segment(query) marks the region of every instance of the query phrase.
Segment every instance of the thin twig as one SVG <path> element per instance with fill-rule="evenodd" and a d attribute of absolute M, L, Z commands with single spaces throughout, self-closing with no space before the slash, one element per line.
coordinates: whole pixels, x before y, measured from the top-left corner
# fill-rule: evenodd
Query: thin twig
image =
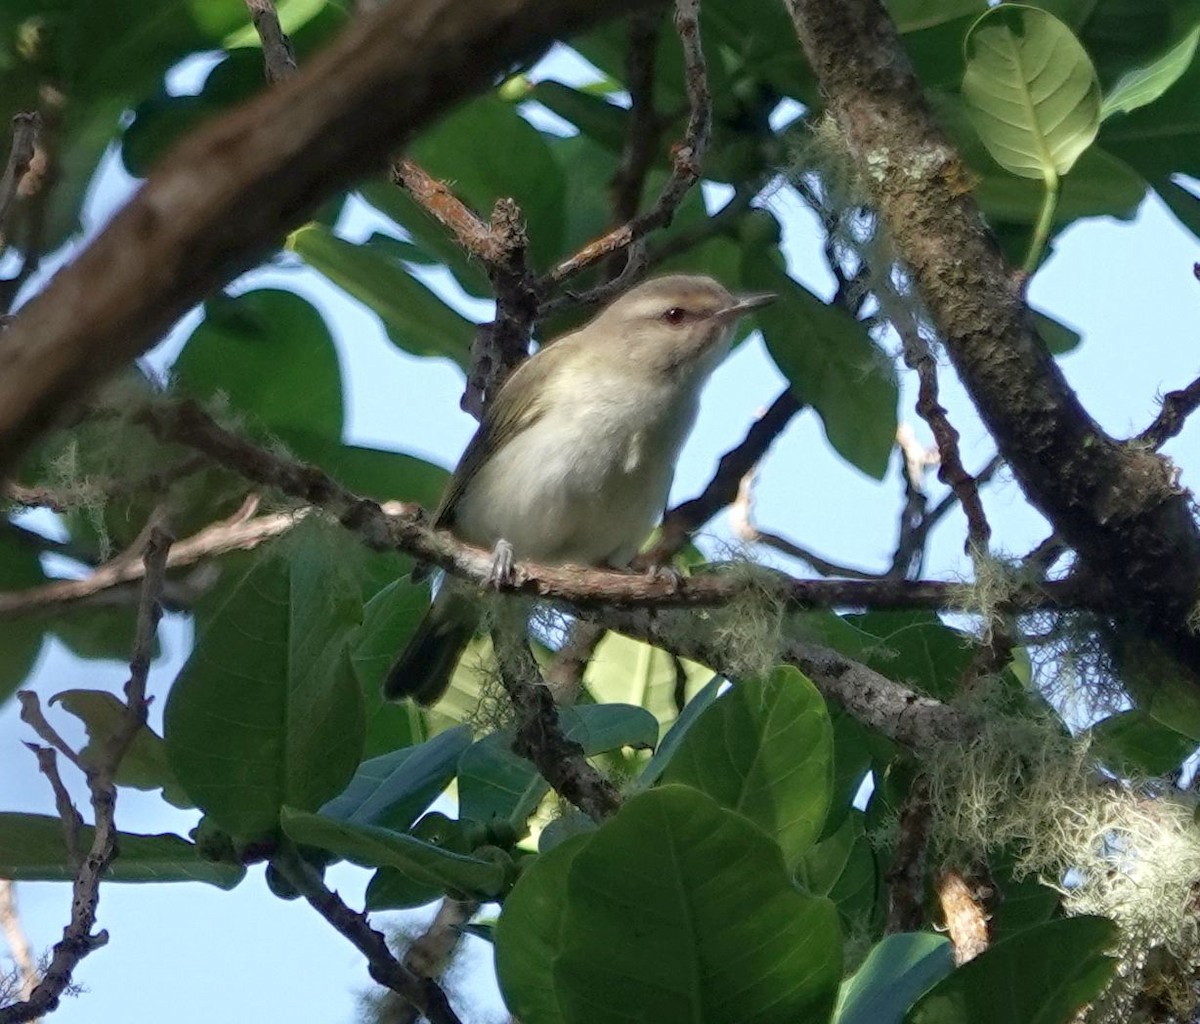
<path fill-rule="evenodd" d="M 438 978 L 444 973 L 463 937 L 463 928 L 479 909 L 480 905 L 477 901 L 444 897 L 428 927 L 414 939 L 404 952 L 403 965 L 419 978 Z M 420 1018 L 420 1011 L 400 995 L 389 990 L 376 1018 L 389 1024 L 416 1024 Z"/>
<path fill-rule="evenodd" d="M 504 630 L 493 630 L 493 643 L 499 662 L 501 681 L 517 713 L 516 735 L 513 746 L 514 751 L 531 762 L 558 794 L 598 823 L 611 816 L 620 806 L 620 796 L 613 784 L 586 760 L 583 747 L 563 734 L 553 696 L 541 679 L 540 672 L 523 637 L 514 637 Z"/>
<path fill-rule="evenodd" d="M 164 580 L 170 537 L 153 527 L 144 557 L 143 591 L 140 603 L 123 719 L 102 752 L 85 764 L 77 753 L 66 748 L 73 763 L 83 767 L 90 792 L 95 824 L 90 849 L 80 857 L 79 840 L 83 823 L 57 773 L 55 748 L 63 741 L 48 724 L 31 694 L 22 694 L 22 716 L 51 747 L 34 747 L 40 766 L 54 787 L 69 856 L 76 865 L 70 919 L 41 980 L 25 1000 L 0 1008 L 0 1024 L 19 1024 L 39 1018 L 56 1008 L 80 961 L 109 940 L 105 929 L 94 933 L 101 881 L 117 853 L 117 833 L 114 817 L 117 796 L 114 779 L 122 757 L 146 718 L 145 686 L 154 634 L 160 613 L 159 598 Z"/>
<path fill-rule="evenodd" d="M 805 563 L 821 576 L 866 580 L 884 578 L 882 574 L 868 572 L 829 561 L 777 534 L 762 530 L 756 525 L 753 508 L 753 488 L 757 470 L 752 470 L 745 475 L 740 483 L 737 497 L 730 507 L 729 513 L 732 533 L 741 541 L 766 546 Z"/>
<path fill-rule="evenodd" d="M 413 1005 L 433 1024 L 462 1024 L 439 985 L 431 979 L 419 977 L 394 956 L 383 934 L 371 927 L 365 914 L 354 912 L 338 895 L 326 886 L 320 874 L 291 847 L 280 850 L 272 860 L 274 866 L 321 916 L 360 951 L 366 959 L 370 976 L 378 983 L 396 993 Z"/>
<path fill-rule="evenodd" d="M 735 500 L 742 479 L 765 455 L 769 447 L 803 406 L 790 390 L 785 390 L 775 400 L 765 413 L 751 426 L 743 440 L 720 458 L 716 472 L 700 495 L 681 504 L 665 513 L 657 543 L 642 560 L 654 564 L 663 564 L 686 543 L 689 536 L 700 528 L 720 510 Z"/>
<path fill-rule="evenodd" d="M 40 115 L 34 111 L 16 113 L 12 119 L 12 141 L 3 176 L 0 180 L 0 255 L 6 250 L 9 218 L 18 193 L 18 187 L 29 167 L 34 155 L 37 138 L 41 125 Z"/>
<path fill-rule="evenodd" d="M 28 999 L 39 980 L 37 968 L 33 958 L 31 946 L 23 928 L 18 909 L 14 882 L 7 879 L 0 879 L 0 927 L 3 931 L 14 963 L 20 975 L 20 994 L 22 999 Z"/>
<path fill-rule="evenodd" d="M 58 580 L 18 591 L 0 592 L 0 619 L 17 618 L 52 608 L 84 601 L 106 591 L 141 580 L 145 572 L 145 563 L 120 557 L 98 567 L 88 576 L 78 580 Z M 301 510 L 293 513 L 280 513 L 247 519 L 241 511 L 229 519 L 211 525 L 172 546 L 168 556 L 167 569 L 176 569 L 233 551 L 251 549 L 290 530 L 305 513 Z"/>
<path fill-rule="evenodd" d="M 282 81 L 294 74 L 297 69 L 294 52 L 290 39 L 283 31 L 273 0 L 243 0 L 249 10 L 254 28 L 260 39 L 263 52 L 265 76 L 270 84 Z"/>
<path fill-rule="evenodd" d="M 689 116 L 683 140 L 672 150 L 672 172 L 653 206 L 648 210 L 589 244 L 572 256 L 556 265 L 538 284 L 538 294 L 547 294 L 552 288 L 614 253 L 627 248 L 644 237 L 650 231 L 670 224 L 678 207 L 690 189 L 699 181 L 711 134 L 712 114 L 705 59 L 702 49 L 697 0 L 676 0 L 675 24 L 684 52 L 685 85 L 689 101 Z M 595 305 L 605 301 L 628 285 L 623 273 L 619 279 L 580 295 L 569 295 L 543 306 L 543 313 L 568 305 Z"/>
<path fill-rule="evenodd" d="M 1176 436 L 1181 432 L 1188 416 L 1200 407 L 1200 377 L 1184 388 L 1164 395 L 1159 413 L 1153 422 L 1135 438 L 1136 443 L 1158 450 L 1168 440 Z"/>
<path fill-rule="evenodd" d="M 654 107 L 654 86 L 657 48 L 661 32 L 662 13 L 654 9 L 631 16 L 628 28 L 625 81 L 630 100 L 628 127 L 619 163 L 610 185 L 615 224 L 623 224 L 633 219 L 637 214 L 648 171 L 653 162 L 660 135 L 660 123 Z"/>

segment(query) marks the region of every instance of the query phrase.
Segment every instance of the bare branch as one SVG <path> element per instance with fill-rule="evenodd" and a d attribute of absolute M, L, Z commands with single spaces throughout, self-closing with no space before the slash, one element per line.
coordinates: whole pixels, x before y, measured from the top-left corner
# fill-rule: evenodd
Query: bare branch
<path fill-rule="evenodd" d="M 657 544 L 641 561 L 663 564 L 686 543 L 689 536 L 701 527 L 718 512 L 735 500 L 742 479 L 765 455 L 769 447 L 803 406 L 788 389 L 775 399 L 770 408 L 751 426 L 743 441 L 720 458 L 716 473 L 699 496 L 677 506 L 665 513 Z"/>
<path fill-rule="evenodd" d="M 914 780 L 899 813 L 898 836 L 892 860 L 885 875 L 888 895 L 888 914 L 885 930 L 890 933 L 920 930 L 924 924 L 925 868 L 928 850 L 931 819 L 928 779 L 923 773 Z"/>
<path fill-rule="evenodd" d="M 710 139 L 712 114 L 705 59 L 702 50 L 697 0 L 676 0 L 675 24 L 684 52 L 685 83 L 690 109 L 684 139 L 674 149 L 672 155 L 672 172 L 651 209 L 597 239 L 566 260 L 559 263 L 539 283 L 539 293 L 545 294 L 554 286 L 590 267 L 600 260 L 639 241 L 650 231 L 670 224 L 678 207 L 687 193 L 699 179 Z M 629 285 L 623 273 L 620 279 L 581 295 L 569 296 L 563 304 L 590 305 L 600 304 Z M 559 306 L 549 302 L 543 311 L 548 312 Z"/>
<path fill-rule="evenodd" d="M 297 69 L 292 43 L 282 29 L 273 0 L 244 0 L 250 12 L 253 25 L 260 39 L 264 57 L 265 74 L 268 82 L 273 84 L 284 80 L 294 74 Z"/>
<path fill-rule="evenodd" d="M 1136 442 L 1157 450 L 1168 440 L 1178 435 L 1182 430 L 1187 418 L 1200 406 L 1200 377 L 1184 388 L 1170 392 L 1164 396 L 1159 414 L 1153 422 L 1135 438 Z"/>
<path fill-rule="evenodd" d="M 18 591 L 0 592 L 0 620 L 25 616 L 51 608 L 83 601 L 109 590 L 142 580 L 146 563 L 118 557 L 95 570 L 84 579 L 56 581 Z M 180 568 L 236 550 L 249 550 L 290 530 L 305 513 L 301 510 L 294 513 L 284 513 L 248 518 L 241 511 L 229 519 L 206 527 L 191 537 L 172 545 L 167 560 L 167 569 Z"/>
<path fill-rule="evenodd" d="M 255 261 L 331 194 L 383 166 L 396 147 L 455 103 L 487 86 L 513 60 L 541 51 L 551 40 L 648 4 L 650 0 L 619 0 L 602 8 L 587 0 L 500 0 L 483 6 L 444 0 L 410 0 L 352 20 L 337 39 L 290 78 L 187 136 L 158 164 L 138 193 L 73 260 L 56 273 L 43 291 L 24 306 L 0 345 L 0 476 L 9 471 L 29 444 L 76 400 L 149 347 L 191 305 Z"/>
<path fill-rule="evenodd" d="M 659 10 L 651 10 L 634 15 L 629 20 L 625 81 L 630 100 L 628 128 L 619 164 L 610 185 L 615 222 L 619 224 L 632 220 L 637 214 L 647 174 L 653 162 L 658 145 L 661 127 L 654 105 L 654 89 L 656 52 L 660 36 L 662 16 Z"/>
<path fill-rule="evenodd" d="M 0 180 L 0 255 L 7 246 L 8 225 L 12 209 L 18 193 L 18 186 L 29 167 L 34 155 L 37 136 L 41 126 L 40 115 L 36 111 L 18 113 L 12 117 L 12 139 L 8 159 L 3 176 Z"/>
<path fill-rule="evenodd" d="M 123 720 L 104 750 L 86 763 L 64 743 L 42 715 L 34 695 L 22 693 L 22 716 L 52 747 L 34 747 L 40 767 L 51 781 L 63 823 L 67 849 L 76 867 L 70 920 L 41 980 L 25 1000 L 0 1008 L 0 1024 L 15 1024 L 35 1020 L 56 1008 L 80 961 L 108 941 L 107 931 L 92 932 L 96 922 L 100 884 L 117 852 L 117 833 L 114 817 L 117 794 L 113 778 L 131 740 L 146 720 L 145 684 L 154 634 L 160 614 L 159 601 L 170 540 L 162 531 L 152 527 L 144 559 L 143 584 Z M 90 849 L 80 857 L 80 835 L 83 823 L 58 775 L 54 748 L 62 749 L 85 773 L 91 797 L 95 824 Z"/>
<path fill-rule="evenodd" d="M 443 974 L 463 936 L 463 928 L 480 908 L 478 901 L 453 899 L 445 896 L 440 903 L 433 919 L 425 930 L 413 940 L 404 952 L 402 964 L 420 978 L 437 978 Z M 417 1024 L 421 1012 L 401 996 L 389 990 L 385 995 L 385 1000 L 376 1018 L 389 1024 Z"/>
<path fill-rule="evenodd" d="M 493 643 L 500 667 L 501 681 L 517 713 L 516 737 L 513 744 L 513 751 L 531 762 L 556 792 L 597 822 L 601 822 L 616 812 L 620 805 L 620 796 L 613 784 L 587 761 L 583 748 L 563 733 L 554 699 L 548 687 L 541 682 L 540 672 L 523 637 L 515 638 L 505 631 L 498 629 L 493 631 Z"/>
<path fill-rule="evenodd" d="M 367 961 L 369 973 L 375 981 L 396 993 L 419 1010 L 433 1024 L 462 1024 L 442 989 L 433 979 L 419 977 L 394 956 L 382 934 L 371 927 L 365 914 L 356 913 L 334 892 L 326 886 L 320 874 L 291 847 L 279 851 L 271 862 L 318 913 L 361 952 Z"/>
<path fill-rule="evenodd" d="M 21 922 L 16 900 L 15 883 L 7 879 L 0 879 L 0 927 L 3 931 L 12 957 L 21 978 L 20 992 L 22 999 L 28 999 L 39 980 L 39 976 L 30 945 Z"/>

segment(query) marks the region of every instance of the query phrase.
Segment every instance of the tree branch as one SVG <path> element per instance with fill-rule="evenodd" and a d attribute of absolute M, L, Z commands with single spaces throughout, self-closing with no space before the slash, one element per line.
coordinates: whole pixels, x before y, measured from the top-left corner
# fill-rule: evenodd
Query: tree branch
<path fill-rule="evenodd" d="M 35 112 L 20 112 L 12 117 L 12 139 L 8 158 L 3 175 L 0 179 L 0 255 L 7 246 L 7 239 L 9 218 L 18 193 L 18 187 L 33 158 L 37 136 L 40 129 L 40 116 Z"/>
<path fill-rule="evenodd" d="M 109 940 L 105 930 L 94 933 L 101 881 L 118 852 L 114 815 L 117 795 L 113 778 L 135 734 L 146 722 L 145 688 L 154 636 L 161 611 L 159 599 L 165 575 L 170 537 L 153 527 L 144 555 L 144 580 L 122 719 L 104 748 L 85 763 L 76 752 L 70 750 L 42 715 L 34 695 L 22 693 L 22 716 L 51 747 L 34 747 L 41 769 L 51 781 L 63 823 L 67 850 L 76 866 L 70 920 L 39 983 L 25 1000 L 0 1008 L 0 1024 L 19 1024 L 39 1018 L 56 1008 L 80 961 Z M 94 815 L 93 841 L 88 851 L 80 857 L 79 845 L 82 820 L 66 793 L 55 763 L 55 749 L 63 750 L 86 774 Z"/>
<path fill-rule="evenodd" d="M 1153 422 L 1136 437 L 1136 442 L 1157 450 L 1168 440 L 1178 435 L 1182 430 L 1187 418 L 1200 406 L 1200 377 L 1184 388 L 1170 392 L 1164 396 L 1159 414 Z"/>
<path fill-rule="evenodd" d="M 330 194 L 385 165 L 389 153 L 455 103 L 480 90 L 513 61 L 539 52 L 554 39 L 625 11 L 650 6 L 650 0 L 619 0 L 602 8 L 586 0 L 500 0 L 483 6 L 446 0 L 413 0 L 387 6 L 352 22 L 339 38 L 298 72 L 245 105 L 189 134 L 157 167 L 140 190 L 93 241 L 23 308 L 0 342 L 0 476 L 10 471 L 24 450 L 71 403 L 149 347 L 191 305 L 253 263 Z"/>
<path fill-rule="evenodd" d="M 283 31 L 273 0 L 245 0 L 254 28 L 260 39 L 264 57 L 264 68 L 267 81 L 272 84 L 285 80 L 295 73 L 297 69 L 294 52 L 290 40 Z"/>
<path fill-rule="evenodd" d="M 908 267 L 958 373 L 1026 494 L 1084 561 L 1125 594 L 1127 613 L 1195 670 L 1200 670 L 1200 638 L 1186 627 L 1200 580 L 1200 536 L 1184 495 L 1174 489 L 1169 469 L 1160 457 L 1109 438 L 1084 409 L 1036 333 L 1029 312 L 972 197 L 969 174 L 934 119 L 891 21 L 878 0 L 785 0 L 804 48 L 853 162 L 876 169 L 864 179 L 897 252 Z"/>
<path fill-rule="evenodd" d="M 419 1010 L 433 1024 L 462 1024 L 442 989 L 433 979 L 419 977 L 394 956 L 382 934 L 371 927 L 365 914 L 356 913 L 334 892 L 327 887 L 319 873 L 291 847 L 280 850 L 271 862 L 318 913 L 361 952 L 367 961 L 369 973 L 375 981 L 396 993 Z"/>

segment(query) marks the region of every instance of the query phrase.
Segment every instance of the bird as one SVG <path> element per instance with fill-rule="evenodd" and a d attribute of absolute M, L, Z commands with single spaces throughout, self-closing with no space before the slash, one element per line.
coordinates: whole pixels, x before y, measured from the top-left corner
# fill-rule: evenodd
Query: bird
<path fill-rule="evenodd" d="M 628 567 L 664 510 L 680 451 L 695 422 L 702 387 L 728 351 L 738 319 L 775 299 L 771 294 L 737 295 L 709 276 L 675 274 L 649 279 L 618 296 L 582 327 L 541 347 L 508 376 L 486 409 L 432 517 L 432 527 L 450 530 L 461 541 L 494 550 L 494 571 L 501 577 L 515 559 L 616 568 Z M 447 579 L 409 643 L 389 669 L 382 689 L 389 700 L 412 698 L 425 707 L 436 703 L 447 690 L 454 668 L 478 626 L 480 613 L 469 584 Z"/>

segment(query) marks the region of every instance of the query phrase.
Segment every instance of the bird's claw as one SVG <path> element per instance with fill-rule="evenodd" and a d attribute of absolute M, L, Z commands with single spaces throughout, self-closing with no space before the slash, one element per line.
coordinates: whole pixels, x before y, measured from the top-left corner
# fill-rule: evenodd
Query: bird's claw
<path fill-rule="evenodd" d="M 486 586 L 499 590 L 514 583 L 514 555 L 512 546 L 505 539 L 499 539 L 493 549 L 489 571 L 484 582 Z"/>

